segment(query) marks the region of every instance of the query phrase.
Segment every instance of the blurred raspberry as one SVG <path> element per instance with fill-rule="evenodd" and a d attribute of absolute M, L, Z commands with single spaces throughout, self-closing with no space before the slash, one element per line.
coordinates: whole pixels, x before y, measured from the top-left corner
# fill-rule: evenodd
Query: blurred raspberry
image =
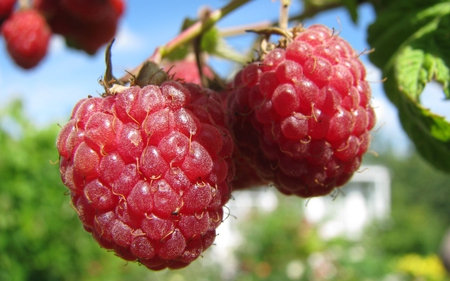
<path fill-rule="evenodd" d="M 33 9 L 29 9 L 27 10 L 20 10 L 12 14 L 4 23 L 2 27 L 2 33 L 5 39 L 8 52 L 15 62 L 16 64 L 25 69 L 29 69 L 35 67 L 46 55 L 51 35 L 51 31 L 42 15 L 37 11 Z"/>
<path fill-rule="evenodd" d="M 172 74 L 174 79 L 179 79 L 185 82 L 201 85 L 202 83 L 200 75 L 197 64 L 194 58 L 189 57 L 185 59 L 180 61 L 167 61 L 163 63 L 164 69 L 168 72 Z M 202 69 L 202 73 L 206 78 L 210 79 L 214 79 L 214 75 L 211 69 L 207 65 L 203 65 Z"/>
<path fill-rule="evenodd" d="M 125 9 L 125 2 L 122 0 L 103 0 L 87 1 L 83 0 L 67 1 L 41 0 L 34 0 L 33 6 L 44 14 L 53 32 L 62 35 L 65 39 L 68 46 L 73 48 L 82 50 L 89 54 L 94 54 L 104 45 L 110 42 L 116 34 L 119 21 L 123 14 Z"/>

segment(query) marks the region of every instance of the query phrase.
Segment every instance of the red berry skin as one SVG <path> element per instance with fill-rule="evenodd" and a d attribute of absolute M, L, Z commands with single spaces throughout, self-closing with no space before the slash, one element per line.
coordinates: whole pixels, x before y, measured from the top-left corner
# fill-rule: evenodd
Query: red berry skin
<path fill-rule="evenodd" d="M 249 64 L 236 75 L 227 103 L 237 149 L 251 165 L 256 168 L 256 172 L 267 181 L 271 181 L 284 194 L 305 197 L 321 196 L 346 183 L 360 166 L 362 157 L 369 147 L 371 130 L 375 124 L 375 114 L 369 103 L 371 94 L 370 88 L 365 79 L 365 70 L 357 54 L 348 43 L 336 35 L 327 27 L 320 25 L 313 25 L 300 32 L 286 48 L 277 48 L 267 53 L 262 61 Z"/>
<path fill-rule="evenodd" d="M 0 22 L 4 19 L 8 17 L 13 11 L 14 7 L 16 3 L 16 0 L 0 0 Z M 1 22 L 0 24 L 1 26 Z"/>
<path fill-rule="evenodd" d="M 199 71 L 196 63 L 194 59 L 190 58 L 185 59 L 180 61 L 170 62 L 164 62 L 164 68 L 168 73 L 173 75 L 173 79 L 178 79 L 185 82 L 201 85 L 202 83 Z M 203 65 L 202 70 L 204 76 L 209 79 L 214 79 L 214 75 L 210 67 L 206 65 Z"/>
<path fill-rule="evenodd" d="M 8 52 L 15 62 L 16 64 L 25 69 L 30 69 L 38 65 L 38 64 L 45 56 L 47 52 L 51 35 L 51 31 L 42 15 L 37 11 L 33 9 L 17 11 L 6 20 L 2 26 L 2 33 L 5 39 Z"/>
<path fill-rule="evenodd" d="M 125 6 L 123 0 L 61 0 L 61 6 L 72 15 L 82 21 L 94 22 L 98 22 L 103 20 L 109 15 L 107 14 L 112 14 L 116 17 L 121 16 L 124 11 Z"/>
<path fill-rule="evenodd" d="M 65 37 L 67 45 L 73 48 L 85 51 L 87 53 L 93 55 L 104 45 L 111 41 L 116 34 L 119 21 L 125 10 L 125 3 L 121 0 L 106 0 L 86 1 L 82 0 L 72 1 L 34 0 L 33 6 L 44 14 L 53 32 L 61 35 Z M 85 2 L 89 2 L 88 6 Z"/>
<path fill-rule="evenodd" d="M 144 87 L 132 86 L 119 93 L 102 98 L 93 97 L 81 100 L 74 108 L 70 120 L 59 133 L 56 144 L 60 155 L 60 170 L 62 181 L 70 190 L 73 204 L 84 227 L 102 247 L 113 250 L 120 257 L 128 261 L 137 261 L 153 270 L 168 268 L 176 269 L 187 266 L 212 244 L 217 226 L 221 223 L 223 216 L 223 207 L 230 197 L 230 181 L 234 176 L 234 168 L 231 156 L 234 148 L 230 133 L 227 127 L 225 112 L 217 93 L 194 84 L 166 81 L 160 86 L 149 85 Z"/>
<path fill-rule="evenodd" d="M 244 158 L 236 155 L 234 156 L 235 170 L 235 176 L 231 184 L 233 192 L 234 191 L 242 190 L 246 190 L 254 188 L 263 186 L 269 184 L 270 182 L 263 179 L 263 177 L 258 174 L 258 170 L 248 161 Z"/>

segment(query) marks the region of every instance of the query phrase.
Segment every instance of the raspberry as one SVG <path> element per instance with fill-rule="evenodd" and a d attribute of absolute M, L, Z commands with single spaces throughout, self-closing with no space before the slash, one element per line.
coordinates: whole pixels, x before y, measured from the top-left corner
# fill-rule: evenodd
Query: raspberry
<path fill-rule="evenodd" d="M 164 62 L 165 67 L 164 67 L 167 72 L 173 73 L 175 79 L 180 79 L 186 82 L 197 84 L 201 85 L 202 83 L 197 64 L 193 58 L 188 58 L 180 61 L 170 62 Z M 203 65 L 202 70 L 204 76 L 209 79 L 214 79 L 214 75 L 211 69 L 207 65 Z"/>
<path fill-rule="evenodd" d="M 177 82 L 169 80 L 159 86 L 153 85 L 126 87 L 118 93 L 83 99 L 74 108 L 69 122 L 62 128 L 57 140 L 57 146 L 60 156 L 60 170 L 63 183 L 70 189 L 72 202 L 84 227 L 102 247 L 114 250 L 117 255 L 128 261 L 137 261 L 153 270 L 184 267 L 194 260 L 214 242 L 217 227 L 223 219 L 223 207 L 230 197 L 229 181 L 233 178 L 233 165 L 232 160 L 233 142 L 227 126 L 224 111 L 217 93 L 194 84 Z"/>
<path fill-rule="evenodd" d="M 16 3 L 16 0 L 0 0 L 0 26 L 3 19 L 6 19 L 13 11 L 14 7 Z"/>
<path fill-rule="evenodd" d="M 61 0 L 61 6 L 72 15 L 77 18 L 83 21 L 94 22 L 98 22 L 103 20 L 111 13 L 115 15 L 115 17 L 121 16 L 124 10 L 124 4 L 122 0 Z"/>
<path fill-rule="evenodd" d="M 233 157 L 235 165 L 235 177 L 231 183 L 233 191 L 239 190 L 250 189 L 254 187 L 263 186 L 269 183 L 269 181 L 264 180 L 258 173 L 255 167 L 245 159 L 236 155 Z"/>
<path fill-rule="evenodd" d="M 326 27 L 321 25 L 313 25 L 308 28 L 294 30 L 295 35 L 292 42 L 277 46 L 268 52 L 261 61 L 249 64 L 236 75 L 233 84 L 233 93 L 229 96 L 228 107 L 232 115 L 233 132 L 238 150 L 257 171 L 260 176 L 271 181 L 284 194 L 294 194 L 301 197 L 308 197 L 324 195 L 347 182 L 360 165 L 362 156 L 368 149 L 370 142 L 370 131 L 375 123 L 375 114 L 369 103 L 371 94 L 370 87 L 365 80 L 365 69 L 357 54 L 349 44 Z"/>
<path fill-rule="evenodd" d="M 95 54 L 101 46 L 111 41 L 116 33 L 119 20 L 123 14 L 125 9 L 125 3 L 121 0 L 106 0 L 86 1 L 82 0 L 70 1 L 34 0 L 33 6 L 45 15 L 52 31 L 65 37 L 67 45 L 73 48 L 82 50 L 90 54 Z"/>
<path fill-rule="evenodd" d="M 14 13 L 5 21 L 2 27 L 2 32 L 5 39 L 8 52 L 15 62 L 18 65 L 25 69 L 29 69 L 35 67 L 46 55 L 51 35 L 51 31 L 42 15 L 37 11 L 33 9 L 21 10 Z"/>

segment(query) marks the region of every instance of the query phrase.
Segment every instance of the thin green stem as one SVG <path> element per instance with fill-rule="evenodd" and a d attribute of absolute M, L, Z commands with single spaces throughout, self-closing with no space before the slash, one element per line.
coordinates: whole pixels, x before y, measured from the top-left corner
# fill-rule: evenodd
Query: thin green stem
<path fill-rule="evenodd" d="M 25 10 L 30 8 L 31 7 L 30 0 L 18 0 L 19 5 L 19 9 L 21 10 Z"/>
<path fill-rule="evenodd" d="M 252 0 L 233 0 L 222 8 L 212 12 L 210 15 L 203 20 L 200 20 L 182 32 L 176 37 L 163 46 L 158 47 L 155 51 L 146 61 L 152 61 L 158 64 L 161 60 L 163 58 L 167 56 L 180 46 L 192 40 L 196 37 L 200 35 L 212 27 L 216 23 L 221 19 L 227 15 L 241 6 L 251 1 Z M 142 64 L 130 72 L 132 73 L 130 74 L 128 73 L 121 78 L 120 77 L 120 81 L 126 83 L 133 73 L 134 76 L 139 70 Z"/>
<path fill-rule="evenodd" d="M 214 11 L 207 17 L 203 21 L 201 20 L 197 22 L 189 28 L 184 31 L 178 36 L 161 48 L 160 49 L 160 54 L 161 58 L 165 57 L 178 47 L 183 44 L 190 41 L 196 37 L 209 29 L 217 22 L 225 16 L 234 10 L 252 0 L 234 0 L 227 5 L 221 9 Z"/>
<path fill-rule="evenodd" d="M 341 1 L 337 1 L 335 2 L 325 3 L 321 5 L 310 5 L 305 7 L 303 12 L 301 14 L 294 16 L 290 18 L 290 21 L 297 21 L 302 22 L 303 20 L 311 18 L 322 12 L 340 7 L 344 6 L 343 5 Z M 358 5 L 360 5 L 363 3 L 372 3 L 372 5 L 374 1 L 368 0 L 357 0 Z"/>
<path fill-rule="evenodd" d="M 249 33 L 246 31 L 251 30 L 257 30 L 270 27 L 272 26 L 272 22 L 270 21 L 261 21 L 263 22 L 254 23 L 245 25 L 235 26 L 225 28 L 221 28 L 219 31 L 221 37 L 229 37 L 236 36 Z"/>

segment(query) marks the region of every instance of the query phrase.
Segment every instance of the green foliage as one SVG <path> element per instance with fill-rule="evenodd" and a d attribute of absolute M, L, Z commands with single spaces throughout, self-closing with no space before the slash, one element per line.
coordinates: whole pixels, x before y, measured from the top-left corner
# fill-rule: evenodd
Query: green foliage
<path fill-rule="evenodd" d="M 304 262 L 311 253 L 325 249 L 325 245 L 318 237 L 315 229 L 304 220 L 302 214 L 302 205 L 304 202 L 298 198 L 289 197 L 280 199 L 284 203 L 279 205 L 275 211 L 270 213 L 262 213 L 259 211 L 252 212 L 249 218 L 240 218 L 242 223 L 241 230 L 244 235 L 244 246 L 239 248 L 237 252 L 241 270 L 237 276 L 237 280 L 259 280 L 268 278 L 270 280 L 286 280 L 286 267 L 292 260 L 299 260 Z M 236 196 L 240 196 L 237 192 Z"/>
<path fill-rule="evenodd" d="M 357 10 L 358 6 L 357 0 L 342 0 L 344 5 L 347 9 L 350 15 L 353 22 L 356 23 L 358 20 L 358 14 Z"/>
<path fill-rule="evenodd" d="M 38 130 L 23 117 L 21 102 L 16 101 L 8 107 L 8 111 L 0 113 L 0 124 L 5 124 L 0 130 L 0 150 L 2 154 L 0 158 L 0 172 L 2 180 L 0 182 L 0 280 L 81 280 L 85 275 L 89 267 L 94 271 L 101 270 L 100 265 L 92 262 L 97 259 L 101 260 L 101 249 L 94 247 L 92 239 L 88 234 L 84 233 L 74 211 L 69 204 L 70 198 L 60 180 L 57 163 L 58 155 L 54 145 L 55 138 L 59 128 L 55 125 L 43 130 Z M 11 136 L 8 130 L 15 133 L 15 138 Z"/>
<path fill-rule="evenodd" d="M 383 77 L 388 78 L 384 84 L 384 88 L 388 97 L 398 108 L 400 120 L 405 131 L 416 146 L 419 153 L 435 167 L 450 173 L 450 123 L 442 117 L 435 114 L 421 104 L 420 97 L 427 83 L 434 81 L 442 84 L 444 97 L 450 100 L 450 39 L 448 32 L 450 25 L 450 2 L 438 0 L 428 1 L 408 1 L 398 0 L 396 1 L 380 1 L 375 6 L 377 13 L 377 20 L 370 26 L 368 41 L 375 50 L 370 56 L 371 61 L 383 71 Z"/>
<path fill-rule="evenodd" d="M 76 261 L 70 259 L 71 255 L 62 255 L 58 262 L 53 262 L 55 252 L 73 237 L 72 229 L 74 225 L 73 212 L 67 207 L 68 197 L 64 195 L 64 188 L 58 183 L 59 177 L 56 166 L 48 161 L 57 161 L 57 154 L 53 146 L 56 129 L 49 129 L 38 133 L 31 125 L 26 122 L 21 114 L 21 105 L 18 101 L 10 106 L 9 115 L 2 114 L 1 121 L 7 120 L 6 117 L 10 117 L 13 121 L 4 125 L 20 134 L 20 138 L 12 138 L 5 129 L 0 130 L 0 149 L 2 153 L 0 160 L 0 169 L 2 177 L 0 184 L 0 209 L 2 214 L 0 225 L 0 280 L 28 280 L 33 276 L 38 280 L 43 280 L 42 276 L 46 276 L 53 280 L 70 266 L 79 266 Z M 59 220 L 72 219 L 71 227 L 67 228 L 55 225 L 50 217 Z M 52 237 L 45 234 L 56 232 L 61 234 Z M 25 270 L 20 266 L 25 262 L 30 266 Z M 79 248 L 73 248 L 74 253 L 79 252 Z M 55 216 L 54 210 L 58 210 L 58 216 Z M 47 250 L 41 251 L 44 244 Z"/>
<path fill-rule="evenodd" d="M 365 239 L 370 244 L 375 248 L 380 249 L 387 255 L 396 255 L 414 253 L 425 255 L 438 252 L 442 238 L 450 224 L 450 207 L 448 200 L 450 193 L 448 186 L 450 176 L 435 169 L 416 154 L 400 159 L 394 157 L 391 152 L 387 152 L 376 161 L 389 167 L 392 178 L 392 210 L 390 222 L 381 226 L 375 226 Z"/>

